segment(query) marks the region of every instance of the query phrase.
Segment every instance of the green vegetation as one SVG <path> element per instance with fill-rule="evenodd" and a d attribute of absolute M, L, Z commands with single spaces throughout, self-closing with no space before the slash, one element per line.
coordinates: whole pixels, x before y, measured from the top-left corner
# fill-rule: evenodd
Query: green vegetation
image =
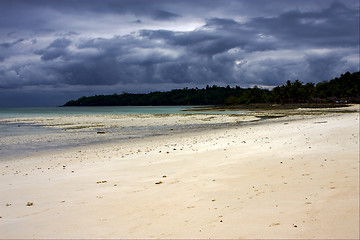
<path fill-rule="evenodd" d="M 136 106 L 195 105 L 232 105 L 262 103 L 278 103 L 282 104 L 293 103 L 317 103 L 340 102 L 347 102 L 360 103 L 360 72 L 351 73 L 347 72 L 339 77 L 328 81 L 324 81 L 317 84 L 311 83 L 304 84 L 298 80 L 291 82 L 289 79 L 284 85 L 275 87 L 271 91 L 267 89 L 261 89 L 256 86 L 252 88 L 244 89 L 237 86 L 233 88 L 229 86 L 225 87 L 214 86 L 208 86 L 204 89 L 192 89 L 186 88 L 173 90 L 166 92 L 153 92 L 146 94 L 135 94 L 127 93 L 108 95 L 98 95 L 86 97 L 82 97 L 77 100 L 71 100 L 63 106 Z"/>

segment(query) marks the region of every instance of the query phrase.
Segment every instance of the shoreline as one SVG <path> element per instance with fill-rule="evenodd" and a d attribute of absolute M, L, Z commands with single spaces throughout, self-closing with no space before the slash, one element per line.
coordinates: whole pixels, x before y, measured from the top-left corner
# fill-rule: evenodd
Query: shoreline
<path fill-rule="evenodd" d="M 282 113 L 272 113 L 268 115 L 260 112 L 234 115 L 210 114 L 153 114 L 131 115 L 122 116 L 106 114 L 93 116 L 89 115 L 77 116 L 53 117 L 36 117 L 26 118 L 4 119 L 2 122 L 13 126 L 12 130 L 20 130 L 20 133 L 2 136 L 0 154 L 0 161 L 9 161 L 20 158 L 50 154 L 54 152 L 60 152 L 79 147 L 94 147 L 107 144 L 111 142 L 115 144 L 125 144 L 130 141 L 132 142 L 141 141 L 151 141 L 153 138 L 180 135 L 188 135 L 195 131 L 199 134 L 205 133 L 220 129 L 229 129 L 268 123 L 269 122 L 283 121 L 287 116 Z M 290 117 L 287 121 L 294 121 L 304 118 L 306 115 L 297 114 Z M 146 124 L 144 126 L 143 122 L 149 122 L 155 119 L 167 122 L 162 126 L 161 122 Z M 122 121 L 118 123 L 113 123 L 113 118 Z M 313 113 L 305 117 L 309 118 L 314 118 Z M 21 130 L 27 129 L 25 134 L 21 134 Z"/>
<path fill-rule="evenodd" d="M 235 120 L 224 127 L 199 131 L 173 132 L 169 134 L 118 142 L 114 141 L 76 147 L 60 151 L 51 151 L 10 161 L 1 161 L 0 206 L 0 230 L 4 238 L 201 238 L 358 238 L 359 232 L 359 113 L 320 113 L 315 115 L 295 115 L 250 122 L 236 122 L 238 117 L 215 118 L 186 116 L 187 120 L 210 123 L 214 121 Z M 156 125 L 156 118 L 137 119 L 139 124 L 148 121 Z M 164 121 L 180 121 L 185 119 L 178 116 L 173 116 Z M 165 118 L 160 118 L 158 123 L 162 124 Z M 110 120 L 104 125 L 114 123 Z M 136 125 L 136 120 L 130 123 Z"/>
<path fill-rule="evenodd" d="M 121 144 L 132 139 L 146 139 L 156 136 L 165 136 L 177 134 L 187 134 L 195 131 L 200 132 L 205 132 L 209 130 L 230 128 L 248 125 L 261 124 L 262 122 L 283 121 L 279 118 L 290 117 L 290 119 L 312 118 L 317 115 L 328 114 L 348 113 L 360 111 L 360 105 L 349 105 L 348 107 L 332 108 L 306 109 L 253 109 L 248 112 L 244 112 L 236 114 L 199 114 L 195 112 L 188 114 L 132 114 L 120 115 L 114 114 L 47 116 L 43 117 L 26 117 L 8 118 L 0 119 L 0 125 L 11 127 L 2 133 L 0 140 L 0 161 L 4 159 L 13 159 L 36 155 L 40 153 L 45 154 L 54 151 L 61 152 L 78 145 L 89 146 L 94 146 L 108 142 L 116 142 Z"/>
<path fill-rule="evenodd" d="M 54 150 L 60 151 L 80 145 L 85 146 L 94 146 L 111 142 L 115 142 L 121 144 L 133 139 L 138 140 L 147 139 L 156 136 L 165 136 L 177 134 L 187 134 L 194 131 L 206 131 L 210 129 L 226 128 L 233 124 L 250 121 L 258 119 L 257 117 L 239 115 L 235 116 L 218 114 L 214 115 L 202 114 L 145 114 L 121 115 L 107 114 L 105 115 L 57 116 L 53 117 L 38 117 L 7 119 L 0 121 L 4 124 L 13 126 L 8 135 L 2 136 L 0 143 L 2 146 L 0 152 L 0 159 L 23 157 L 30 154 L 38 154 L 38 152 L 50 152 Z"/>

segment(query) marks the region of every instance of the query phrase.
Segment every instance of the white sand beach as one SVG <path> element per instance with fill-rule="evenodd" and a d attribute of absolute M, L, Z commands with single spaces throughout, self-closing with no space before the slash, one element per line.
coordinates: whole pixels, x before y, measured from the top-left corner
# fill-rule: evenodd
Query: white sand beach
<path fill-rule="evenodd" d="M 358 239 L 359 232 L 359 105 L 350 107 L 358 112 L 347 113 L 330 111 L 315 115 L 307 114 L 308 110 L 296 110 L 303 114 L 252 122 L 257 116 L 193 115 L 150 116 L 139 118 L 116 118 L 107 116 L 56 118 L 39 118 L 35 120 L 53 128 L 70 126 L 66 135 L 54 132 L 40 136 L 20 136 L 1 140 L 4 146 L 12 141 L 25 145 L 35 141 L 45 141 L 70 142 L 73 146 L 69 148 L 35 152 L 26 156 L 0 159 L 0 239 L 51 238 L 120 238 L 124 239 L 155 238 L 182 239 L 186 238 L 238 239 L 271 238 L 306 239 L 313 238 Z M 200 123 L 209 122 L 214 124 L 231 123 L 227 127 L 195 129 L 189 131 L 175 129 L 167 135 L 153 135 L 143 138 L 115 139 L 117 132 L 98 133 L 99 129 L 117 125 L 126 128 L 132 126 L 173 124 L 177 122 Z M 109 140 L 90 145 L 84 144 L 78 146 L 74 143 L 102 137 Z M 95 131 L 79 131 L 84 125 Z M 27 120 L 22 118 L 19 123 Z"/>

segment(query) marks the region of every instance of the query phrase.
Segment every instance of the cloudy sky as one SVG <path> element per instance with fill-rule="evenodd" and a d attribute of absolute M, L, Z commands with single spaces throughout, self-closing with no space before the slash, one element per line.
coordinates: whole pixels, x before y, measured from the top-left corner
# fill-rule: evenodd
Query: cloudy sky
<path fill-rule="evenodd" d="M 251 87 L 255 85 L 266 87 L 281 85 L 287 80 L 299 80 L 303 82 L 318 82 L 331 79 L 347 71 L 359 71 L 359 0 L 163 0 L 0 0 L 0 106 L 52 106 L 61 105 L 70 100 L 89 95 L 128 92 L 136 93 L 187 87 L 202 87 L 208 85 Z"/>

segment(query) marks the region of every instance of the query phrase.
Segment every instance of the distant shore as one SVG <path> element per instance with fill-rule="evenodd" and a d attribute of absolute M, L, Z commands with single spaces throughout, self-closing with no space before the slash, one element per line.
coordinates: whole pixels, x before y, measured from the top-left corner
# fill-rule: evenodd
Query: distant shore
<path fill-rule="evenodd" d="M 206 110 L 211 111 L 218 110 L 216 111 L 237 110 L 250 110 L 254 111 L 265 110 L 283 110 L 303 108 L 320 108 L 324 109 L 329 108 L 345 108 L 351 106 L 355 104 L 337 103 L 298 103 L 278 104 L 274 104 L 268 103 L 270 104 L 262 103 L 255 103 L 253 104 L 228 105 L 205 106 L 203 108 L 202 106 L 191 108 L 184 111 L 204 111 Z"/>
<path fill-rule="evenodd" d="M 2 238 L 214 238 L 291 238 L 330 238 L 353 239 L 359 237 L 359 105 L 353 105 L 343 108 L 329 108 L 259 109 L 236 115 L 202 114 L 130 115 L 126 116 L 112 115 L 19 118 L 6 120 L 20 125 L 17 130 L 30 132 L 1 138 L 1 151 L 20 151 L 22 146 L 28 146 L 28 154 L 7 159 L 3 154 L 0 163 L 0 230 Z M 26 129 L 24 123 L 30 123 L 46 131 L 40 132 Z M 49 149 L 36 149 L 45 145 Z"/>

